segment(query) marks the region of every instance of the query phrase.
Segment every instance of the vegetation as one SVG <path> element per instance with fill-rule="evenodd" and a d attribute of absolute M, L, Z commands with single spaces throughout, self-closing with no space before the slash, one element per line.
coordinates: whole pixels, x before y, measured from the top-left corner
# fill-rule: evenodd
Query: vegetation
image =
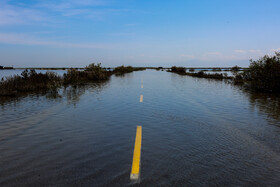
<path fill-rule="evenodd" d="M 239 66 L 235 66 L 231 68 L 231 71 L 236 72 L 240 71 L 241 68 Z"/>
<path fill-rule="evenodd" d="M 196 73 L 186 73 L 186 75 L 194 77 L 204 78 L 217 79 L 231 79 L 231 77 L 228 77 L 226 73 L 222 74 L 224 73 L 204 73 L 204 71 L 200 71 Z"/>
<path fill-rule="evenodd" d="M 113 73 L 117 75 L 118 77 L 118 75 L 122 75 L 126 73 L 130 73 L 134 71 L 139 71 L 147 69 L 145 68 L 140 67 L 124 66 L 123 65 L 115 68 L 114 67 Z"/>
<path fill-rule="evenodd" d="M 49 68 L 44 67 L 38 68 L 40 67 L 28 67 L 26 68 L 16 68 L 19 69 L 27 69 L 42 70 L 66 70 L 71 68 L 61 67 L 62 68 L 48 67 Z M 77 69 L 79 68 L 74 68 Z"/>
<path fill-rule="evenodd" d="M 15 96 L 23 93 L 34 92 L 45 92 L 47 91 L 56 92 L 56 90 L 61 84 L 61 79 L 57 74 L 52 72 L 48 72 L 44 74 L 42 73 L 38 73 L 34 70 L 26 70 L 22 72 L 21 76 L 17 75 L 12 76 L 5 79 L 4 81 L 3 77 L 0 83 L 0 96 Z"/>
<path fill-rule="evenodd" d="M 64 85 L 73 84 L 84 84 L 84 83 L 100 81 L 108 80 L 112 73 L 104 68 L 103 67 L 102 68 L 100 63 L 96 65 L 93 63 L 86 67 L 84 71 L 79 71 L 75 69 L 69 69 L 63 76 L 63 83 Z"/>
<path fill-rule="evenodd" d="M 222 71 L 221 68 L 213 68 L 213 71 Z"/>
<path fill-rule="evenodd" d="M 206 70 L 202 71 L 200 71 L 196 73 L 190 72 L 186 72 L 186 68 L 182 67 L 178 67 L 174 66 L 170 68 L 172 69 L 171 70 L 170 72 L 176 73 L 182 75 L 186 75 L 194 77 L 204 78 L 217 79 L 231 79 L 231 77 L 228 77 L 227 74 L 218 73 L 212 74 L 203 72 Z M 190 70 L 188 71 L 194 71 L 194 69 Z"/>
<path fill-rule="evenodd" d="M 105 81 L 109 79 L 112 74 L 121 75 L 135 71 L 143 70 L 146 68 L 137 68 L 130 66 L 126 67 L 122 66 L 115 68 L 113 72 L 105 68 L 101 67 L 101 64 L 95 64 L 93 63 L 84 68 L 84 71 L 80 71 L 76 68 L 67 69 L 69 70 L 62 77 L 53 72 L 37 73 L 34 69 L 30 70 L 24 70 L 21 75 L 15 75 L 10 77 L 4 78 L 0 81 L 0 96 L 18 96 L 30 93 L 44 93 L 48 92 L 53 93 L 57 93 L 58 88 L 63 86 L 74 85 L 83 85 L 92 82 L 96 82 Z"/>
<path fill-rule="evenodd" d="M 171 72 L 177 73 L 180 74 L 185 74 L 186 72 L 186 68 L 182 67 L 171 66 L 173 67 L 171 67 Z"/>
<path fill-rule="evenodd" d="M 241 73 L 237 73 L 234 78 L 234 83 L 239 84 L 246 84 L 246 87 L 259 91 L 270 92 L 280 93 L 280 52 L 275 52 L 275 56 L 270 56 L 266 55 L 258 60 L 256 61 L 250 60 L 250 65 L 248 69 Z"/>
<path fill-rule="evenodd" d="M 190 68 L 189 71 L 190 72 L 194 72 L 196 70 L 194 68 Z"/>

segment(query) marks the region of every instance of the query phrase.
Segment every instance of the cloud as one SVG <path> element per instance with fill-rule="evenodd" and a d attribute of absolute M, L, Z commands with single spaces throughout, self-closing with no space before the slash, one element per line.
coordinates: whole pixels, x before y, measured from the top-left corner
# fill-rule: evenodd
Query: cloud
<path fill-rule="evenodd" d="M 121 12 L 129 11 L 128 9 L 112 8 L 111 1 L 99 0 L 61 0 L 53 1 L 55 0 L 43 1 L 31 1 L 27 3 L 13 3 L 13 5 L 11 1 L 0 0 L 0 26 L 7 25 L 33 24 L 56 23 L 62 20 L 67 17 L 79 17 L 91 19 L 96 18 L 100 19 L 108 15 L 117 14 Z"/>
<path fill-rule="evenodd" d="M 0 33 L 0 43 L 13 44 L 22 45 L 26 45 L 45 46 L 49 46 L 65 48 L 111 48 L 114 46 L 110 45 L 99 44 L 87 43 L 77 43 L 61 42 L 45 40 L 34 38 L 23 34 L 5 33 Z"/>
<path fill-rule="evenodd" d="M 252 50 L 242 50 L 238 49 L 240 50 L 236 50 L 233 52 L 242 54 L 253 53 L 258 53 L 259 54 L 263 52 L 260 50 L 250 49 Z"/>
<path fill-rule="evenodd" d="M 244 54 L 248 52 L 244 50 L 236 50 L 233 52 L 237 53 L 241 53 Z"/>
<path fill-rule="evenodd" d="M 47 19 L 47 17 L 39 11 L 34 9 L 21 7 L 14 6 L 8 5 L 5 1 L 0 3 L 0 25 L 5 25 L 24 24 L 28 24 L 36 22 L 46 21 Z"/>
<path fill-rule="evenodd" d="M 220 56 L 223 54 L 219 52 L 206 52 L 208 53 L 204 53 L 203 56 Z"/>
<path fill-rule="evenodd" d="M 277 51 L 275 52 L 280 51 L 280 48 L 276 48 L 274 49 L 270 49 L 273 51 Z"/>
<path fill-rule="evenodd" d="M 69 1 L 63 0 L 59 0 L 57 1 L 49 1 L 41 3 L 35 4 L 34 7 L 43 9 L 48 12 L 53 12 L 57 13 L 61 16 L 67 17 L 74 16 L 80 16 L 88 18 L 99 18 L 110 14 L 117 13 L 125 11 L 129 11 L 126 9 L 116 8 L 112 8 L 111 5 L 112 4 L 110 1 L 100 0 L 67 0 Z"/>
<path fill-rule="evenodd" d="M 251 50 L 253 49 L 249 50 L 250 53 L 261 53 L 261 50 Z"/>

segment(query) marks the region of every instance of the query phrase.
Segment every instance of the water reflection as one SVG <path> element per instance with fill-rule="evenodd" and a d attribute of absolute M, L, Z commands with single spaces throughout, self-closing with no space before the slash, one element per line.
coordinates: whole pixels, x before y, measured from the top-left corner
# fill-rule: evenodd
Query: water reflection
<path fill-rule="evenodd" d="M 66 97 L 67 101 L 68 104 L 72 104 L 75 105 L 79 102 L 81 97 L 87 92 L 92 93 L 100 93 L 108 83 L 108 81 L 103 81 L 101 82 L 95 83 L 83 85 L 79 85 L 64 87 L 62 91 L 61 95 Z"/>
<path fill-rule="evenodd" d="M 7 104 L 13 103 L 15 104 L 25 98 L 31 97 L 34 98 L 44 97 L 49 100 L 61 101 L 65 98 L 67 100 L 68 104 L 73 104 L 75 105 L 80 100 L 81 96 L 85 94 L 87 92 L 91 93 L 95 92 L 96 93 L 100 93 L 103 89 L 109 82 L 111 80 L 106 80 L 108 81 L 101 81 L 97 83 L 91 83 L 82 85 L 66 86 L 62 88 L 61 88 L 56 92 L 39 93 L 29 94 L 23 94 L 17 97 L 9 97 L 1 96 L 0 99 L 0 106 L 3 106 Z"/>
<path fill-rule="evenodd" d="M 272 119 L 271 118 L 277 121 L 279 121 L 280 119 L 280 102 L 279 95 L 266 93 L 259 93 L 243 90 L 244 94 L 247 96 L 250 103 L 250 106 L 252 110 L 253 110 L 257 108 L 261 113 L 265 113 L 268 117 L 268 119 Z"/>

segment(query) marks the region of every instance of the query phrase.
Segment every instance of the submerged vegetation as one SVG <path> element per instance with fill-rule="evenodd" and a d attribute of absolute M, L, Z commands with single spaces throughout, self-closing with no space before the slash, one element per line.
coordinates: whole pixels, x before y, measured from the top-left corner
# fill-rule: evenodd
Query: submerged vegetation
<path fill-rule="evenodd" d="M 24 70 L 21 75 L 15 75 L 1 80 L 0 85 L 0 96 L 15 96 L 25 92 L 41 92 L 52 91 L 56 91 L 56 88 L 61 85 L 62 81 L 61 77 L 59 77 L 56 73 L 50 72 L 42 73 L 38 73 L 34 70 Z"/>
<path fill-rule="evenodd" d="M 226 73 L 205 73 L 204 71 L 200 71 L 196 73 L 190 73 L 186 72 L 186 75 L 196 77 L 204 78 L 217 79 L 231 79 L 231 77 L 228 77 Z"/>
<path fill-rule="evenodd" d="M 134 71 L 138 71 L 145 70 L 145 68 L 139 67 L 125 66 L 121 65 L 123 66 L 119 66 L 115 68 L 114 67 L 113 73 L 117 75 L 117 76 L 120 75 L 124 75 L 125 73 L 129 73 Z"/>
<path fill-rule="evenodd" d="M 242 68 L 238 66 L 235 66 L 227 70 L 232 72 L 233 76 L 229 76 L 225 73 L 206 73 L 202 70 L 198 72 L 194 72 L 196 68 L 189 68 L 189 72 L 186 72 L 186 67 L 178 67 L 174 66 L 168 71 L 182 75 L 187 75 L 189 76 L 203 78 L 218 79 L 222 80 L 227 79 L 231 79 L 234 84 L 244 85 L 248 89 L 259 92 L 265 92 L 280 93 L 280 52 L 275 52 L 275 55 L 272 56 L 266 55 L 258 60 L 254 61 L 250 59 L 250 66 L 247 68 Z M 213 68 L 213 71 L 221 71 L 221 68 Z"/>
<path fill-rule="evenodd" d="M 190 68 L 189 71 L 191 72 L 186 72 L 186 68 L 182 67 L 178 67 L 175 66 L 171 67 L 170 73 L 171 72 L 176 73 L 182 75 L 186 75 L 194 77 L 204 78 L 219 79 L 231 79 L 231 77 L 228 77 L 227 74 L 217 73 L 212 74 L 208 73 L 203 72 L 205 71 L 200 71 L 196 73 L 195 73 L 193 68 Z"/>
<path fill-rule="evenodd" d="M 90 64 L 90 65 L 86 67 L 84 71 L 79 71 L 75 69 L 69 69 L 63 76 L 63 81 L 62 81 L 64 85 L 73 84 L 84 84 L 84 83 L 100 81 L 108 80 L 112 73 L 111 71 L 107 71 L 105 68 L 101 67 L 101 65 L 100 63 L 96 65 L 94 64 Z"/>
<path fill-rule="evenodd" d="M 178 73 L 178 74 L 182 74 L 186 73 L 186 68 L 182 67 L 180 67 L 172 66 L 171 68 L 171 72 Z"/>
<path fill-rule="evenodd" d="M 243 84 L 248 88 L 256 91 L 269 92 L 280 93 L 280 52 L 275 52 L 274 56 L 265 55 L 265 56 L 256 61 L 251 60 L 250 63 L 251 61 L 249 68 L 243 72 L 239 73 L 236 73 L 235 77 L 234 78 L 234 83 L 239 84 Z"/>
<path fill-rule="evenodd" d="M 63 86 L 76 85 L 81 85 L 93 82 L 107 81 L 113 73 L 118 76 L 135 71 L 145 70 L 147 68 L 127 66 L 120 66 L 113 69 L 103 68 L 100 63 L 96 64 L 93 63 L 84 68 L 84 70 L 78 70 L 73 68 L 69 69 L 62 77 L 53 72 L 39 73 L 34 70 L 24 70 L 20 75 L 16 75 L 4 78 L 0 82 L 0 96 L 17 96 L 30 93 L 47 93 L 45 92 L 57 93 L 57 90 Z M 231 79 L 234 84 L 244 85 L 245 87 L 255 91 L 267 92 L 280 93 L 280 52 L 276 52 L 274 56 L 265 55 L 265 56 L 256 61 L 251 60 L 249 68 L 242 68 L 235 66 L 231 68 L 233 76 L 232 78 L 225 73 L 206 73 L 203 71 L 195 72 L 195 68 L 189 68 L 188 73 L 186 67 L 178 67 L 174 66 L 168 71 L 182 75 L 186 75 L 194 77 L 214 79 L 222 80 L 227 79 Z M 214 68 L 213 71 L 221 71 L 221 68 Z M 162 67 L 154 69 L 162 69 Z"/>
<path fill-rule="evenodd" d="M 86 66 L 83 72 L 73 68 L 69 69 L 62 77 L 53 72 L 39 73 L 32 69 L 30 70 L 24 70 L 21 75 L 16 75 L 4 78 L 0 82 L 0 96 L 10 97 L 11 96 L 19 96 L 31 93 L 46 93 L 48 92 L 53 93 L 57 93 L 59 88 L 63 86 L 76 85 L 81 85 L 93 82 L 97 82 L 104 81 L 108 80 L 112 74 L 121 75 L 135 71 L 142 70 L 145 68 L 136 68 L 129 66 L 126 67 L 122 66 L 118 67 L 113 71 L 108 70 L 105 68 L 101 67 L 101 64 L 93 64 Z"/>

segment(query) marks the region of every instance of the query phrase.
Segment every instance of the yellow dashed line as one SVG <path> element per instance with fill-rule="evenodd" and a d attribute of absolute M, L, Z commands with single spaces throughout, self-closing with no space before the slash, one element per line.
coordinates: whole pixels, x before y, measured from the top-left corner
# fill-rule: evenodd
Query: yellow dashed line
<path fill-rule="evenodd" d="M 140 101 L 142 104 L 143 100 L 143 95 L 140 95 Z"/>
<path fill-rule="evenodd" d="M 141 85 L 141 88 L 143 88 L 143 85 Z"/>
<path fill-rule="evenodd" d="M 135 142 L 134 152 L 132 166 L 130 178 L 132 180 L 138 180 L 140 176 L 140 167 L 141 151 L 142 134 L 142 126 L 137 126 L 137 128 Z"/>

